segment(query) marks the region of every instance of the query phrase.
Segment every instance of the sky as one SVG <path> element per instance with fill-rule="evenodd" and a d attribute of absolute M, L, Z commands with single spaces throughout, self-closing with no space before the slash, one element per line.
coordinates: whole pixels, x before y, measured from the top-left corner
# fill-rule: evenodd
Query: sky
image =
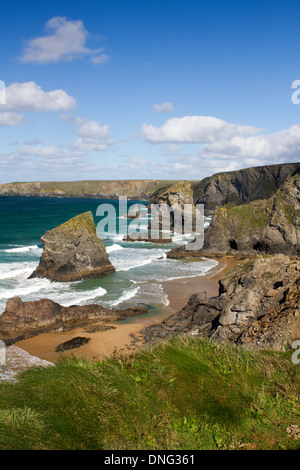
<path fill-rule="evenodd" d="M 217 172 L 275 163 L 296 162 L 300 160 L 300 3 L 295 1 L 187 0 L 73 0 L 5 1 L 0 2 L 0 183 L 20 181 L 63 181 L 101 179 L 174 179 L 199 180 Z"/>

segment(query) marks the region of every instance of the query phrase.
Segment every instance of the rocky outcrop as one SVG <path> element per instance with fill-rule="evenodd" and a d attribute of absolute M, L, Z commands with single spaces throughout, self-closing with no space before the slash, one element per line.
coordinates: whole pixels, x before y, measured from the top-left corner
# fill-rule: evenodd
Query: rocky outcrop
<path fill-rule="evenodd" d="M 129 219 L 135 219 L 140 217 L 141 215 L 139 208 L 137 203 L 129 208 L 127 216 L 123 216 L 126 217 Z"/>
<path fill-rule="evenodd" d="M 300 170 L 300 163 L 289 163 L 249 168 L 230 172 L 219 173 L 192 184 L 192 188 L 194 192 L 194 201 L 205 205 L 206 214 L 212 214 L 216 207 L 223 206 L 228 203 L 240 204 L 249 203 L 258 199 L 267 199 L 274 195 L 274 194 L 287 178 L 289 176 Z"/>
<path fill-rule="evenodd" d="M 187 333 L 197 337 L 207 336 L 218 341 L 228 341 L 251 348 L 270 348 L 278 350 L 284 350 L 296 339 L 300 339 L 300 261 L 292 259 L 284 255 L 275 255 L 253 259 L 236 266 L 220 283 L 220 295 L 216 298 L 207 299 L 205 293 L 195 294 L 191 296 L 188 303 L 181 311 L 170 316 L 160 324 L 148 327 L 144 331 L 146 341 L 153 342 L 158 339 L 177 334 Z"/>
<path fill-rule="evenodd" d="M 171 233 L 177 233 L 190 232 L 195 229 L 197 220 L 199 221 L 202 216 L 193 203 L 193 193 L 190 182 L 185 181 L 174 184 L 166 190 L 165 188 L 160 192 L 158 192 L 151 205 L 151 215 L 152 219 L 148 226 L 148 232 L 138 233 L 132 233 L 122 239 L 125 241 L 146 241 L 154 243 L 168 244 L 172 243 Z"/>
<path fill-rule="evenodd" d="M 98 278 L 114 272 L 115 270 L 109 260 L 104 244 L 97 234 L 92 214 L 91 212 L 86 212 L 71 219 L 59 226 L 45 233 L 41 238 L 43 245 L 43 252 L 38 267 L 29 278 L 38 277 L 44 277 L 53 281 L 69 282 L 89 278 Z"/>
<path fill-rule="evenodd" d="M 193 192 L 191 185 L 188 181 L 185 181 L 174 184 L 166 190 L 157 195 L 153 202 L 157 207 L 157 211 L 151 215 L 155 218 L 149 225 L 149 229 L 156 230 L 168 230 L 181 233 L 183 230 L 191 232 L 196 226 L 196 218 L 197 210 L 193 202 Z M 200 212 L 197 216 L 201 217 Z"/>
<path fill-rule="evenodd" d="M 274 196 L 267 200 L 254 201 L 250 203 L 233 207 L 229 205 L 216 210 L 212 221 L 205 233 L 203 249 L 199 252 L 190 251 L 183 247 L 172 250 L 166 255 L 170 258 L 191 257 L 207 253 L 247 253 L 251 254 L 260 253 L 283 253 L 298 257 L 300 253 L 300 174 L 298 173 L 293 176 L 288 177 L 284 183 Z"/>
<path fill-rule="evenodd" d="M 130 242 L 136 242 L 138 241 L 143 242 L 147 242 L 159 244 L 172 244 L 172 238 L 169 236 L 165 237 L 161 232 L 156 233 L 158 234 L 153 234 L 150 232 L 136 232 L 138 233 L 133 233 L 130 235 L 126 235 L 123 237 L 123 241 Z"/>
<path fill-rule="evenodd" d="M 6 305 L 6 310 L 0 317 L 0 340 L 4 340 L 6 344 L 11 344 L 19 340 L 47 332 L 62 329 L 71 329 L 75 327 L 84 326 L 88 324 L 109 321 L 118 321 L 130 316 L 140 315 L 147 313 L 146 309 L 142 307 L 136 307 L 125 309 L 111 309 L 105 308 L 100 305 L 94 304 L 81 306 L 75 305 L 69 307 L 65 307 L 49 299 L 45 299 L 29 302 L 23 302 L 20 298 L 16 297 L 9 300 Z"/>

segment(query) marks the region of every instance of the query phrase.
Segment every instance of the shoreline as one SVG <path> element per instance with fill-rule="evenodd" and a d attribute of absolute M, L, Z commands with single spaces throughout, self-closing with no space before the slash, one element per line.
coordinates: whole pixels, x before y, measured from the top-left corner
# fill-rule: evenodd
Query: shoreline
<path fill-rule="evenodd" d="M 63 332 L 56 331 L 42 334 L 34 337 L 19 341 L 15 345 L 28 353 L 41 359 L 56 363 L 62 357 L 82 357 L 93 360 L 102 360 L 109 356 L 120 353 L 124 354 L 132 352 L 143 345 L 143 336 L 141 332 L 144 328 L 157 322 L 161 322 L 170 315 L 184 307 L 192 294 L 207 291 L 207 297 L 214 297 L 218 295 L 218 281 L 241 260 L 226 256 L 217 259 L 218 265 L 212 268 L 203 275 L 190 278 L 184 278 L 166 281 L 162 282 L 164 292 L 168 295 L 169 303 L 162 313 L 152 317 L 138 317 L 129 322 L 106 322 L 102 324 L 109 328 L 105 331 L 98 331 L 93 333 L 86 331 L 92 328 L 93 324 L 85 327 L 78 328 Z M 60 353 L 55 352 L 55 348 L 60 344 L 70 340 L 77 336 L 82 336 L 90 338 L 89 343 L 78 348 Z"/>

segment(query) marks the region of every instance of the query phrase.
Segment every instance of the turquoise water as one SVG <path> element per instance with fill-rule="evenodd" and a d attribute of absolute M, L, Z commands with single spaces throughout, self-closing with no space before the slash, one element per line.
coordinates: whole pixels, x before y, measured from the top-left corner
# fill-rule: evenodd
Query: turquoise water
<path fill-rule="evenodd" d="M 163 290 L 161 282 L 168 279 L 192 277 L 203 274 L 218 263 L 212 260 L 193 262 L 166 259 L 165 253 L 175 245 L 165 246 L 143 242 L 127 243 L 122 241 L 127 224 L 138 223 L 142 225 L 141 230 L 146 229 L 148 222 L 147 213 L 142 211 L 142 218 L 135 222 L 122 218 L 123 213 L 119 213 L 119 202 L 114 200 L 68 198 L 39 198 L 9 197 L 1 196 L 0 201 L 1 230 L 0 235 L 0 314 L 4 311 L 7 299 L 18 296 L 27 301 L 49 298 L 63 305 L 98 303 L 107 307 L 125 308 L 131 305 L 148 305 L 151 315 L 168 305 L 168 299 Z M 99 235 L 103 240 L 108 234 L 98 230 L 101 217 L 96 215 L 98 206 L 104 203 L 112 204 L 116 211 L 117 229 L 123 224 L 122 233 L 110 233 L 109 238 L 104 240 L 111 261 L 116 269 L 115 273 L 101 279 L 94 279 L 70 283 L 51 282 L 46 279 L 27 279 L 38 264 L 42 252 L 41 235 L 74 216 L 86 211 L 92 211 Z M 188 235 L 177 235 L 174 240 L 179 245 L 194 237 Z M 131 206 L 139 201 L 130 201 Z"/>

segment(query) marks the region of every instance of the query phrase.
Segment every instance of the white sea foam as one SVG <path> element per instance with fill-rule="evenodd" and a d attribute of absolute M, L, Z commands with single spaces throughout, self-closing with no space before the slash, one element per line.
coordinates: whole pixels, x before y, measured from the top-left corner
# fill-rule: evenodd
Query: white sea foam
<path fill-rule="evenodd" d="M 23 253 L 27 252 L 34 251 L 42 252 L 42 249 L 36 245 L 31 245 L 33 246 L 22 246 L 9 249 L 1 250 L 2 252 L 9 253 Z"/>
<path fill-rule="evenodd" d="M 9 290 L 7 289 L 0 289 L 0 298 L 5 299 L 7 299 L 13 297 L 22 297 L 41 291 L 42 288 L 41 283 L 27 283 L 29 284 L 23 287 L 18 286 Z"/>
<path fill-rule="evenodd" d="M 88 301 L 95 300 L 95 299 L 104 295 L 107 293 L 106 289 L 105 289 L 101 287 L 88 291 L 83 291 L 79 292 L 74 290 L 70 292 L 62 293 L 57 300 L 62 305 L 67 307 L 71 305 L 74 305 L 81 304 Z"/>
<path fill-rule="evenodd" d="M 114 251 L 118 251 L 124 249 L 121 245 L 115 244 L 112 245 L 107 247 L 106 246 L 106 251 L 108 254 L 114 252 Z"/>
<path fill-rule="evenodd" d="M 15 279 L 22 278 L 26 279 L 34 270 L 36 266 L 36 262 L 25 262 L 21 263 L 0 263 L 0 280 L 9 279 Z"/>
<path fill-rule="evenodd" d="M 155 304 L 160 303 L 165 306 L 169 306 L 169 300 L 167 295 L 163 289 L 162 284 L 154 281 L 155 282 L 140 283 L 140 289 L 137 296 L 135 300 L 140 303 L 145 303 L 145 299 L 147 299 L 147 303 L 153 303 Z"/>
<path fill-rule="evenodd" d="M 139 291 L 140 287 L 139 286 L 125 291 L 118 299 L 114 301 L 106 302 L 106 304 L 113 307 L 118 305 L 123 302 L 127 301 L 134 297 L 137 293 Z"/>

